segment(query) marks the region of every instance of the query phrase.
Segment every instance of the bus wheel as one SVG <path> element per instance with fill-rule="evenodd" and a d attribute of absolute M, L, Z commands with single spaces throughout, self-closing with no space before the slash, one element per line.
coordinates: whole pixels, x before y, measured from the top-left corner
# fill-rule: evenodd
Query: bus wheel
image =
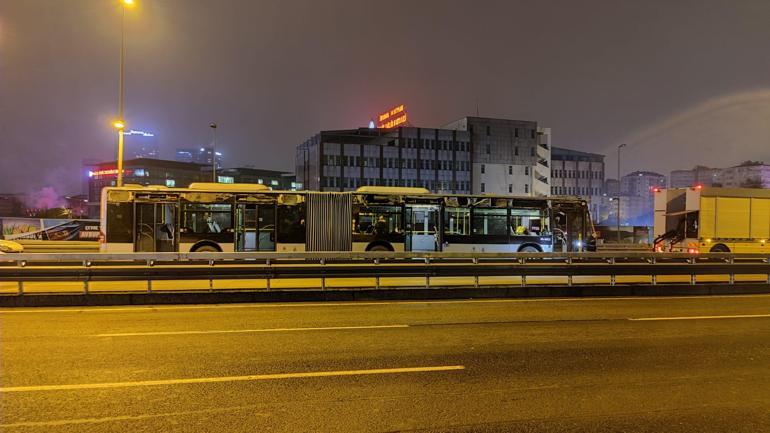
<path fill-rule="evenodd" d="M 387 252 L 394 251 L 392 247 L 390 245 L 383 243 L 375 243 L 369 245 L 366 251 L 371 252 Z"/>
<path fill-rule="evenodd" d="M 196 244 L 191 248 L 190 252 L 222 252 L 220 247 L 214 243 L 210 242 L 203 242 Z"/>
<path fill-rule="evenodd" d="M 731 251 L 730 250 L 726 245 L 722 244 L 718 244 L 713 246 L 710 250 L 710 252 L 715 253 L 728 253 Z"/>
<path fill-rule="evenodd" d="M 532 245 L 525 245 L 521 247 L 520 247 L 518 251 L 518 252 L 529 253 L 534 253 L 541 252 L 540 248 L 536 246 Z"/>

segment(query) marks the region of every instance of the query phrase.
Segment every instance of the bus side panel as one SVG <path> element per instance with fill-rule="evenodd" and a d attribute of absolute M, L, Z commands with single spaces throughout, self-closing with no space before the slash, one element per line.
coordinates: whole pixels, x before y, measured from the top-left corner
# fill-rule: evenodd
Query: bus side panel
<path fill-rule="evenodd" d="M 751 198 L 751 238 L 758 239 L 766 239 L 770 238 L 770 199 L 764 198 Z"/>
<path fill-rule="evenodd" d="M 716 205 L 716 238 L 722 239 L 737 238 L 749 238 L 750 216 L 750 199 L 746 198 L 718 197 Z"/>
<path fill-rule="evenodd" d="M 302 243 L 303 244 L 297 243 L 278 243 L 276 246 L 276 251 L 279 252 L 289 253 L 294 252 L 306 252 L 306 244 Z"/>
<path fill-rule="evenodd" d="M 715 238 L 715 227 L 716 223 L 715 220 L 716 216 L 715 209 L 716 201 L 714 197 L 702 197 L 700 205 L 700 218 L 699 237 L 703 239 Z"/>

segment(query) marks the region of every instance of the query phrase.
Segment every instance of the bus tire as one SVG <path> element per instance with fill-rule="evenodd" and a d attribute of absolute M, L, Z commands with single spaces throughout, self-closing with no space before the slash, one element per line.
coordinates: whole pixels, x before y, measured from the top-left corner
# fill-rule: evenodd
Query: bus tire
<path fill-rule="evenodd" d="M 731 253 L 730 248 L 723 244 L 718 244 L 713 246 L 710 250 L 710 252 L 715 253 Z"/>
<path fill-rule="evenodd" d="M 538 245 L 532 244 L 525 244 L 521 246 L 520 246 L 518 250 L 518 252 L 525 253 L 533 253 L 542 252 L 542 250 Z"/>
<path fill-rule="evenodd" d="M 394 252 L 393 246 L 386 242 L 372 242 L 367 246 L 366 251 L 369 252 Z"/>
<path fill-rule="evenodd" d="M 190 252 L 222 252 L 221 247 L 217 243 L 210 241 L 201 241 L 191 246 Z"/>

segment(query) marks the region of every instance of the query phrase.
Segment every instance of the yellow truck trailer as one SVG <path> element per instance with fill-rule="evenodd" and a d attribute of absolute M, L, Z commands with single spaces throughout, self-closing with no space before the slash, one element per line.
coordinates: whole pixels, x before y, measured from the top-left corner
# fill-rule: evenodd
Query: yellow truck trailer
<path fill-rule="evenodd" d="M 655 190 L 654 238 L 655 251 L 688 252 L 692 253 L 707 252 L 760 253 L 770 252 L 770 189 L 698 187 Z"/>

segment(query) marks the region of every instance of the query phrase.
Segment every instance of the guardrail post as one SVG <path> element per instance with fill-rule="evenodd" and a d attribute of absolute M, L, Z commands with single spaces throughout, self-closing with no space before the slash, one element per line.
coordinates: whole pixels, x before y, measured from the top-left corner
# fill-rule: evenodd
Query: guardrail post
<path fill-rule="evenodd" d="M 214 278 L 214 271 L 213 269 L 215 261 L 212 259 L 210 260 L 209 261 L 210 270 L 209 277 L 209 291 L 213 292 L 214 290 L 214 282 L 213 284 Z"/>
<path fill-rule="evenodd" d="M 426 266 L 425 275 L 425 287 L 426 289 L 430 288 L 430 276 L 428 267 L 430 264 L 430 258 L 426 257 L 424 261 Z"/>
<path fill-rule="evenodd" d="M 527 276 L 524 274 L 522 274 L 521 277 L 521 283 L 520 283 L 522 287 L 526 287 L 527 283 Z M 525 264 L 526 266 L 526 258 L 521 258 L 519 261 L 520 265 L 524 266 Z"/>
<path fill-rule="evenodd" d="M 18 295 L 23 295 L 24 293 L 24 283 L 23 279 L 20 278 L 18 282 Z M 22 268 L 26 267 L 26 261 L 22 260 L 17 262 L 17 266 Z"/>
<path fill-rule="evenodd" d="M 731 267 L 731 271 L 729 275 L 729 283 L 730 285 L 734 285 L 735 283 L 735 274 L 732 266 Z M 734 256 L 731 255 L 729 261 L 730 264 L 733 265 L 734 263 Z"/>
<path fill-rule="evenodd" d="M 271 262 L 269 258 L 267 258 L 266 261 L 267 270 L 266 279 L 266 291 L 270 291 L 271 289 L 271 280 L 270 276 L 271 272 Z"/>
<path fill-rule="evenodd" d="M 85 260 L 81 263 L 86 270 L 86 274 L 83 282 L 83 286 L 84 294 L 89 294 L 89 285 L 90 273 L 88 269 L 91 265 L 90 261 Z"/>
<path fill-rule="evenodd" d="M 616 284 L 617 277 L 616 274 L 612 273 L 610 276 L 610 286 L 615 286 Z M 611 264 L 613 270 L 615 269 L 614 266 L 616 262 L 616 261 L 615 257 L 611 257 L 610 260 L 610 266 Z"/>
<path fill-rule="evenodd" d="M 321 287 L 322 291 L 326 291 L 325 276 L 325 259 L 320 259 L 320 263 L 322 267 L 321 272 Z"/>
<path fill-rule="evenodd" d="M 148 268 L 147 280 L 147 293 L 152 293 L 153 288 L 152 287 L 152 280 L 151 271 L 150 273 Z M 148 259 L 146 263 L 147 267 L 151 269 L 154 265 L 154 260 L 150 259 Z"/>
<path fill-rule="evenodd" d="M 657 276 L 656 274 L 652 274 L 651 277 L 651 284 L 654 285 L 652 286 L 657 285 Z M 655 265 L 657 261 L 656 257 L 652 257 L 651 261 L 649 262 L 653 265 Z"/>
<path fill-rule="evenodd" d="M 473 266 L 474 282 L 474 286 L 475 288 L 479 288 L 479 278 L 477 270 L 477 266 L 479 262 L 477 257 L 472 259 Z M 770 275 L 768 277 L 770 280 Z"/>
<path fill-rule="evenodd" d="M 380 278 L 378 270 L 375 275 L 375 287 L 378 291 L 380 288 Z M 374 262 L 375 266 L 379 265 L 379 259 L 375 257 Z"/>
<path fill-rule="evenodd" d="M 690 276 L 690 285 L 696 285 L 697 283 L 697 278 L 695 273 L 691 273 Z M 692 257 L 688 259 L 688 263 L 692 265 L 696 264 L 695 263 L 695 261 L 694 257 Z"/>
<path fill-rule="evenodd" d="M 573 260 L 571 256 L 567 258 L 567 264 L 569 265 L 568 270 L 569 268 L 569 273 L 567 278 L 568 280 L 568 286 L 572 287 L 573 283 L 572 266 Z"/>
<path fill-rule="evenodd" d="M 767 276 L 767 284 L 770 285 L 770 271 Z M 770 264 L 770 258 L 768 258 L 767 261 L 768 264 Z"/>

